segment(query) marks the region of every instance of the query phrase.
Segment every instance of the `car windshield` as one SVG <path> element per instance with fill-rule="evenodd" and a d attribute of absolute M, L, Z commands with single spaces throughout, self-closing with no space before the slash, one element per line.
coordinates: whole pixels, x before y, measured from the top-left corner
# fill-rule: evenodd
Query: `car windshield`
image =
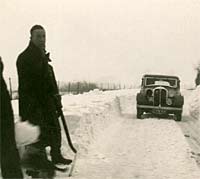
<path fill-rule="evenodd" d="M 146 77 L 145 84 L 147 86 L 168 86 L 176 88 L 177 86 L 177 80 L 172 78 L 160 78 L 148 77 L 147 79 Z"/>

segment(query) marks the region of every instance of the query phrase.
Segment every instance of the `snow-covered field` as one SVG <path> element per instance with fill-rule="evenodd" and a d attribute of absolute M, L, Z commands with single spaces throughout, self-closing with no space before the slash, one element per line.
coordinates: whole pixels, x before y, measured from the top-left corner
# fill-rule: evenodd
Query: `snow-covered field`
<path fill-rule="evenodd" d="M 78 156 L 76 166 L 72 178 L 81 179 L 92 179 L 96 178 L 103 179 L 105 178 L 110 179 L 114 178 L 123 179 L 135 178 L 148 179 L 153 179 L 157 178 L 162 179 L 200 179 L 200 171 L 192 154 L 193 150 L 184 136 L 187 128 L 185 118 L 189 119 L 189 114 L 194 114 L 190 109 L 194 109 L 192 100 L 193 93 L 197 91 L 184 91 L 185 99 L 183 122 L 177 123 L 173 120 L 169 119 L 162 119 L 150 118 L 142 120 L 137 120 L 135 115 L 136 111 L 135 100 L 135 96 L 138 90 L 129 89 L 131 90 L 123 90 L 103 92 L 96 90 L 80 95 L 65 95 L 62 99 L 64 112 L 73 142 L 78 151 Z M 62 150 L 64 155 L 71 159 L 73 155 L 69 148 L 63 132 L 63 141 Z M 64 173 L 57 173 L 56 178 L 66 178 Z M 17 113 L 16 100 L 13 104 L 15 113 Z"/>

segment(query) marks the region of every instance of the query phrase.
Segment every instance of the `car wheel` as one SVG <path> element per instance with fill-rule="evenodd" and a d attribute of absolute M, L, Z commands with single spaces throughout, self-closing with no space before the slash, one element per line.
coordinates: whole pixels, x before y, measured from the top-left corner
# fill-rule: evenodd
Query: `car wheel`
<path fill-rule="evenodd" d="M 181 121 L 182 119 L 182 112 L 176 112 L 175 115 L 175 121 Z"/>
<path fill-rule="evenodd" d="M 137 108 L 137 119 L 142 119 L 143 110 L 141 108 Z"/>

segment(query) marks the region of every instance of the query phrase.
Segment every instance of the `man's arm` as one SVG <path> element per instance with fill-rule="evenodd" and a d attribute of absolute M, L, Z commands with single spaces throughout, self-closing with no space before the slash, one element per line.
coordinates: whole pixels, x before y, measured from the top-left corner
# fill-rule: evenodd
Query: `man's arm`
<path fill-rule="evenodd" d="M 50 64 L 49 66 L 49 72 L 51 77 L 52 87 L 52 91 L 54 98 L 55 103 L 57 110 L 60 110 L 62 108 L 61 95 L 60 96 L 59 91 L 55 75 L 53 68 Z"/>

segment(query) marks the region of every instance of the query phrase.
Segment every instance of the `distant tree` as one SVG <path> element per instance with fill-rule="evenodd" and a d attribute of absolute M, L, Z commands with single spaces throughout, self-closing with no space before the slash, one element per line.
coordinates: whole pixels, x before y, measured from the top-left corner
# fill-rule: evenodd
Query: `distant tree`
<path fill-rule="evenodd" d="M 196 86 L 200 85 L 200 62 L 195 69 L 197 72 L 196 79 L 195 77 L 195 82 Z"/>
<path fill-rule="evenodd" d="M 197 73 L 197 75 L 195 81 L 196 86 L 200 85 L 200 69 Z"/>

